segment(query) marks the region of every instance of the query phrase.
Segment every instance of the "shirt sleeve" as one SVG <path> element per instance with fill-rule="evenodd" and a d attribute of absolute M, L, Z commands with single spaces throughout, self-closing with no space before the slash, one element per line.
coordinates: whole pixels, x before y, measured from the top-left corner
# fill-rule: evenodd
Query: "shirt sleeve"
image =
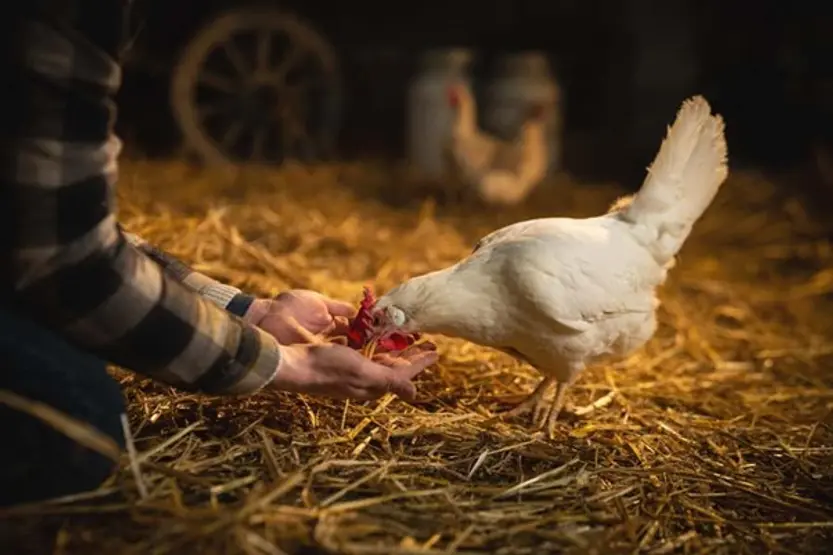
<path fill-rule="evenodd" d="M 3 59 L 12 61 L 3 76 L 12 97 L 3 102 L 4 119 L 11 122 L 2 141 L 2 191 L 8 236 L 4 242 L 3 282 L 9 285 L 12 306 L 81 347 L 116 364 L 185 389 L 218 394 L 242 394 L 254 392 L 274 378 L 280 357 L 279 345 L 272 336 L 220 308 L 224 299 L 207 300 L 194 293 L 196 277 L 180 282 L 129 241 L 114 218 L 114 193 L 121 142 L 113 135 L 114 97 L 121 83 L 119 59 L 128 2 L 29 0 L 14 12 L 12 40 L 4 40 Z"/>
<path fill-rule="evenodd" d="M 128 232 L 122 226 L 121 230 L 127 241 L 141 252 L 159 265 L 167 275 L 213 303 L 238 317 L 244 317 L 254 300 L 255 296 L 244 293 L 239 289 L 222 283 L 194 270 L 177 258 L 163 251 L 139 236 Z"/>

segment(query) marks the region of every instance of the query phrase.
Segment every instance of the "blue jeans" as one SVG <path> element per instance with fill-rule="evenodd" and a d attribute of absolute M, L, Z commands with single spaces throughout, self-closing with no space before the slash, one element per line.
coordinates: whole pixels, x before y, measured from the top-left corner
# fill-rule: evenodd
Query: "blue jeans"
<path fill-rule="evenodd" d="M 106 373 L 106 363 L 72 346 L 60 337 L 26 318 L 0 307 L 0 390 L 8 390 L 18 395 L 47 404 L 68 415 L 88 423 L 111 437 L 124 447 L 120 416 L 126 409 L 119 385 Z M 111 460 L 78 444 L 42 421 L 0 403 L 0 437 L 6 447 L 0 459 L 0 506 L 36 501 L 94 489 L 112 473 L 115 465 Z"/>

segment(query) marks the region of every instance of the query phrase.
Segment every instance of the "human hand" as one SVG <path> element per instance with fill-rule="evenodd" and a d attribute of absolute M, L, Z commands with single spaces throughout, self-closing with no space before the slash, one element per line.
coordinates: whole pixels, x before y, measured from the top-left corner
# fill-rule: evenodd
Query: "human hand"
<path fill-rule="evenodd" d="M 371 360 L 348 347 L 330 343 L 316 344 L 281 345 L 281 360 L 272 386 L 282 390 L 339 399 L 372 400 L 391 392 L 406 400 L 413 400 L 417 394 L 411 380 L 426 368 L 437 361 L 438 356 L 431 346 L 416 346 L 398 357 L 385 353 L 377 355 Z"/>
<path fill-rule="evenodd" d="M 273 299 L 258 299 L 254 301 L 244 317 L 245 320 L 257 326 L 275 337 L 280 344 L 306 343 L 307 339 L 302 331 L 298 331 L 296 324 L 314 335 L 322 334 L 329 335 L 343 333 L 347 330 L 348 320 L 355 312 L 355 308 L 347 303 L 331 299 L 314 291 L 297 289 L 281 293 Z"/>

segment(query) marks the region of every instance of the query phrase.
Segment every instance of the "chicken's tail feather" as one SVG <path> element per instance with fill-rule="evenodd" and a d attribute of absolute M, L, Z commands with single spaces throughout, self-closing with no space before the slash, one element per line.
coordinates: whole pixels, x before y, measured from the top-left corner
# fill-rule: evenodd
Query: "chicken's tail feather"
<path fill-rule="evenodd" d="M 634 230 L 661 265 L 670 262 L 681 248 L 693 225 L 709 206 L 728 175 L 728 156 L 722 116 L 712 114 L 709 103 L 700 95 L 684 101 L 666 136 L 639 192 L 614 208 L 622 219 L 634 224 Z"/>

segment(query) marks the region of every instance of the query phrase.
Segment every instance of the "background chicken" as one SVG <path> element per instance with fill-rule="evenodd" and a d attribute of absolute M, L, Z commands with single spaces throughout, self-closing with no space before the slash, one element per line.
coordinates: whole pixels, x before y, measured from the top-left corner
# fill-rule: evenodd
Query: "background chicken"
<path fill-rule="evenodd" d="M 533 393 L 509 415 L 535 408 L 534 420 L 551 434 L 568 388 L 587 365 L 610 355 L 624 356 L 644 345 L 656 331 L 657 288 L 665 281 L 667 273 L 694 224 L 710 204 L 728 174 L 723 118 L 711 114 L 709 103 L 700 96 L 684 102 L 638 194 L 617 202 L 606 215 L 586 219 L 548 218 L 520 222 L 498 230 L 481 239 L 470 256 L 448 268 L 407 280 L 380 298 L 374 309 L 379 321 L 390 330 L 437 333 L 461 338 L 501 350 L 531 365 L 545 376 Z M 545 401 L 546 392 L 554 382 L 558 388 L 553 401 Z"/>
<path fill-rule="evenodd" d="M 543 108 L 539 106 L 533 108 L 515 140 L 505 141 L 484 133 L 478 127 L 476 102 L 468 86 L 456 84 L 449 88 L 449 102 L 455 111 L 450 144 L 451 161 L 462 181 L 477 192 L 481 199 L 490 204 L 512 205 L 523 201 L 547 174 L 548 156 L 545 134 L 545 121 Z"/>

